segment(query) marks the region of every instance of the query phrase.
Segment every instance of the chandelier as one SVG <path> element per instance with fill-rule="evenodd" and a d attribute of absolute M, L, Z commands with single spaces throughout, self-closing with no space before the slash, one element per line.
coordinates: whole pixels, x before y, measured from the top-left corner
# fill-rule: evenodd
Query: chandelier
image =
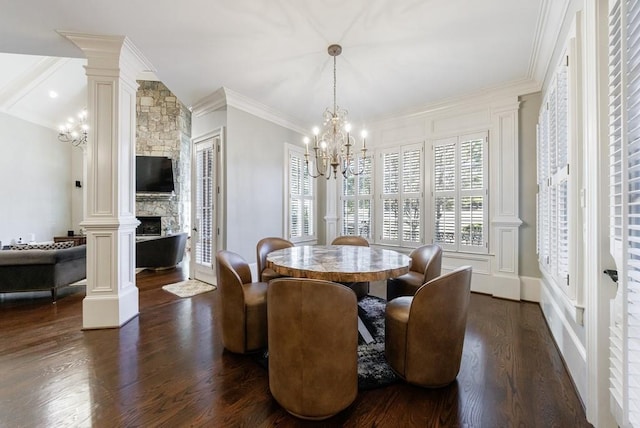
<path fill-rule="evenodd" d="M 78 118 L 76 121 L 73 117 L 69 117 L 66 124 L 60 126 L 59 129 L 58 139 L 63 142 L 70 143 L 74 146 L 81 146 L 86 144 L 88 134 L 87 113 L 86 108 L 78 114 Z"/>
<path fill-rule="evenodd" d="M 323 115 L 323 128 L 313 127 L 314 141 L 313 147 L 315 166 L 315 173 L 309 167 L 309 145 L 310 141 L 309 137 L 304 137 L 305 149 L 305 165 L 310 176 L 314 178 L 324 176 L 328 180 L 331 176 L 332 171 L 335 179 L 339 170 L 345 178 L 363 173 L 364 169 L 364 162 L 360 170 L 358 163 L 358 157 L 354 150 L 355 140 L 351 133 L 351 126 L 347 121 L 347 110 L 339 108 L 336 101 L 336 57 L 342 53 L 341 45 L 333 44 L 328 47 L 328 54 L 333 57 L 333 109 L 327 108 Z M 366 136 L 366 131 L 362 130 L 361 160 L 367 159 Z"/>

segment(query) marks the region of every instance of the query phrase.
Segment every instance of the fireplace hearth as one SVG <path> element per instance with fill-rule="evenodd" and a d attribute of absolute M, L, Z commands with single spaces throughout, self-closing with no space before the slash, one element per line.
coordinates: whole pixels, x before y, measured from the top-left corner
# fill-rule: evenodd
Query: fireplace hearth
<path fill-rule="evenodd" d="M 136 236 L 160 236 L 162 231 L 161 222 L 161 216 L 142 216 L 136 218 L 141 222 L 136 229 Z"/>

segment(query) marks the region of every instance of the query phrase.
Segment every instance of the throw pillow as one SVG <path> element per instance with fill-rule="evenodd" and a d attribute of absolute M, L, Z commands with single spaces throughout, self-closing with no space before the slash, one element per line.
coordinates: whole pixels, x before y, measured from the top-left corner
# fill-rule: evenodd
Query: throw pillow
<path fill-rule="evenodd" d="M 24 244 L 12 245 L 11 248 L 13 250 L 23 250 L 36 249 L 49 250 L 70 248 L 74 246 L 74 241 L 65 241 L 61 242 L 42 244 Z"/>

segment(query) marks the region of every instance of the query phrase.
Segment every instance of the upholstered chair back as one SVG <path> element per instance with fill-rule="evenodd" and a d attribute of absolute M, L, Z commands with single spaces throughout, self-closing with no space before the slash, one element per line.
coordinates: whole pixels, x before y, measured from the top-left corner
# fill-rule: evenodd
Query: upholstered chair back
<path fill-rule="evenodd" d="M 400 296 L 412 296 L 425 283 L 437 277 L 441 274 L 442 255 L 442 250 L 440 246 L 433 244 L 419 247 L 415 249 L 410 253 L 411 263 L 410 272 L 396 278 L 391 278 L 387 280 L 387 300 L 391 300 Z"/>
<path fill-rule="evenodd" d="M 441 387 L 454 381 L 460 369 L 470 297 L 471 266 L 465 266 L 432 280 L 420 287 L 413 297 L 405 296 L 393 300 L 387 304 L 385 319 L 385 355 L 392 368 L 409 383 L 426 387 Z"/>
<path fill-rule="evenodd" d="M 416 272 L 424 274 L 423 284 L 441 275 L 442 253 L 441 247 L 436 244 L 431 244 L 429 245 L 425 245 L 415 249 L 409 254 L 412 261 L 410 270 Z"/>
<path fill-rule="evenodd" d="M 308 279 L 281 278 L 273 280 L 268 287 L 269 386 L 273 396 L 289 413 L 304 419 L 327 419 L 349 406 L 357 396 L 357 345 L 358 339 L 357 302 L 354 293 L 343 285 L 331 282 Z"/>
<path fill-rule="evenodd" d="M 221 315 L 220 319 L 223 345 L 229 350 L 238 353 L 247 353 L 266 347 L 267 343 L 266 304 L 266 292 L 267 284 L 259 282 L 251 283 L 251 272 L 248 264 L 241 256 L 230 251 L 223 251 L 216 253 L 216 273 Z"/>
<path fill-rule="evenodd" d="M 331 245 L 343 245 L 362 246 L 369 247 L 368 241 L 364 238 L 360 236 L 343 235 L 337 237 L 332 241 Z"/>
<path fill-rule="evenodd" d="M 276 272 L 266 267 L 266 260 L 267 256 L 270 252 L 286 248 L 293 247 L 293 243 L 285 239 L 277 237 L 267 237 L 262 239 L 258 242 L 256 247 L 257 255 L 257 267 L 259 279 L 261 281 L 268 282 L 272 279 L 280 277 Z"/>
<path fill-rule="evenodd" d="M 337 237 L 332 241 L 331 245 L 347 245 L 356 246 L 369 247 L 368 241 L 364 238 L 360 236 L 343 235 Z M 354 282 L 352 283 L 343 283 L 347 286 L 353 290 L 356 294 L 357 298 L 360 299 L 368 295 L 370 287 L 370 282 Z"/>

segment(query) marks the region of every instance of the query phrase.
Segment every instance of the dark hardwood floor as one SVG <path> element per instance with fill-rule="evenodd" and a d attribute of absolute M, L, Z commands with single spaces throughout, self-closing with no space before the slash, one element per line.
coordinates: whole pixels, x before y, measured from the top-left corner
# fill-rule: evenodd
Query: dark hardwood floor
<path fill-rule="evenodd" d="M 0 427 L 171 427 L 194 426 L 220 427 L 319 426 L 371 427 L 454 426 L 479 427 L 570 427 L 589 426 L 579 400 L 544 321 L 538 305 L 500 300 L 477 294 L 472 295 L 461 373 L 455 383 L 442 389 L 428 390 L 401 383 L 378 389 L 360 392 L 354 404 L 332 419 L 319 423 L 308 423 L 288 415 L 270 396 L 267 373 L 250 357 L 224 352 L 215 324 L 217 291 L 181 299 L 161 289 L 162 285 L 181 280 L 186 273 L 179 269 L 161 272 L 143 271 L 136 276 L 140 293 L 140 315 L 119 329 L 81 331 L 84 287 L 71 287 L 61 290 L 57 304 L 50 303 L 50 293 L 19 293 L 0 295 Z"/>

